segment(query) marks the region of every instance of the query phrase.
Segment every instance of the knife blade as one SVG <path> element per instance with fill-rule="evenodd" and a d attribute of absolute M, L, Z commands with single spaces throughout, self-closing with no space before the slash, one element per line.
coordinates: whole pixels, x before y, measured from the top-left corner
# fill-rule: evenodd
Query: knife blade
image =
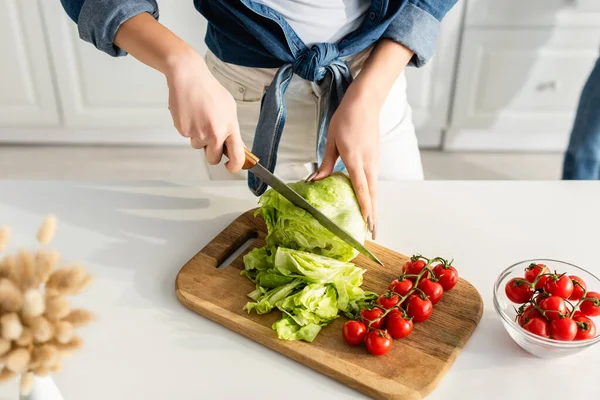
<path fill-rule="evenodd" d="M 252 172 L 261 179 L 268 185 L 296 206 L 302 208 L 310 214 L 323 226 L 346 243 L 370 259 L 383 266 L 383 263 L 359 241 L 316 208 L 262 165 L 258 163 L 259 159 L 249 150 L 245 147 L 245 160 L 243 169 Z M 224 153 L 227 157 L 227 150 L 224 146 Z"/>

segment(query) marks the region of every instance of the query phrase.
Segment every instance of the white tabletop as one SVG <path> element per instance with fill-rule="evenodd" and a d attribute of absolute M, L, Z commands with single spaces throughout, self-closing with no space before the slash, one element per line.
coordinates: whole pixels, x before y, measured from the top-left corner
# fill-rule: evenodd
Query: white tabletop
<path fill-rule="evenodd" d="M 11 224 L 16 234 L 14 245 L 31 246 L 39 221 L 48 213 L 56 213 L 61 221 L 55 245 L 69 261 L 83 261 L 97 280 L 91 289 L 74 299 L 77 305 L 94 311 L 100 319 L 82 332 L 86 344 L 82 350 L 64 363 L 64 370 L 54 378 L 65 400 L 148 399 L 303 399 L 324 399 L 365 398 L 359 393 L 189 311 L 178 302 L 174 293 L 174 279 L 181 266 L 242 212 L 257 204 L 243 183 L 208 183 L 199 187 L 163 182 L 83 183 L 75 182 L 18 182 L 0 181 L 0 224 Z M 597 378 L 600 345 L 570 358 L 551 361 L 531 357 L 512 342 L 492 307 L 492 286 L 499 272 L 512 263 L 529 258 L 555 258 L 573 262 L 599 275 L 600 184 L 552 182 L 452 182 L 383 183 L 381 189 L 379 243 L 402 253 L 453 258 L 460 274 L 480 290 L 486 306 L 480 325 L 440 385 L 429 399 L 588 399 L 600 396 Z M 7 387 L 0 389 L 0 399 L 9 399 Z"/>

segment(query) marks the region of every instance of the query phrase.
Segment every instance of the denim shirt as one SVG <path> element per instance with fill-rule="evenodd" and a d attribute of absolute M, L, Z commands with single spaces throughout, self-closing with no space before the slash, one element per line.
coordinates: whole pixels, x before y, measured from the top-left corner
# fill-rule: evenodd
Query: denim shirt
<path fill-rule="evenodd" d="M 318 129 L 316 154 L 318 163 L 322 161 L 330 121 L 352 80 L 352 75 L 342 58 L 355 54 L 367 48 L 382 38 L 390 38 L 415 52 L 409 64 L 420 68 L 433 56 L 442 19 L 458 0 L 372 0 L 367 17 L 359 27 L 336 43 L 318 43 L 308 48 L 282 16 L 270 7 L 252 0 L 194 0 L 195 8 L 209 21 L 205 40 L 208 47 L 218 58 L 225 62 L 248 67 L 279 68 L 273 80 L 263 96 L 252 151 L 260 160 L 261 164 L 273 172 L 276 164 L 277 150 L 286 119 L 284 95 L 293 74 L 320 85 L 321 91 L 321 115 Z M 158 6 L 155 0 L 60 0 L 68 15 L 78 24 L 80 37 L 112 56 L 124 56 L 125 52 L 112 43 L 120 25 L 128 19 L 145 11 L 158 18 Z M 249 172 L 248 184 L 253 193 L 260 196 L 268 186 Z M 336 171 L 345 168 L 342 162 L 337 162 Z"/>

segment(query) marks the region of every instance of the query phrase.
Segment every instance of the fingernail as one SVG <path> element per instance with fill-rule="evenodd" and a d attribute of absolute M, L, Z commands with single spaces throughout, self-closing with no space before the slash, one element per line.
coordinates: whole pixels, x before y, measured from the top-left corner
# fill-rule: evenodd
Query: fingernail
<path fill-rule="evenodd" d="M 307 177 L 305 181 L 307 183 L 312 181 L 316 175 L 317 175 L 318 171 L 316 171 L 314 172 Z"/>
<path fill-rule="evenodd" d="M 373 227 L 372 234 L 372 239 L 375 240 L 376 240 L 377 234 L 377 227 L 376 223 Z"/>
<path fill-rule="evenodd" d="M 368 216 L 367 219 L 367 223 L 368 229 L 372 234 L 374 230 L 374 225 L 371 216 Z"/>

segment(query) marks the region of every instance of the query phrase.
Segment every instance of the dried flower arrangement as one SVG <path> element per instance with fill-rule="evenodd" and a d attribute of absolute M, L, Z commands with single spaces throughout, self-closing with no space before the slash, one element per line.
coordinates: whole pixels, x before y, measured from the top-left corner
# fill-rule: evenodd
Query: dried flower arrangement
<path fill-rule="evenodd" d="M 92 277 L 79 265 L 68 265 L 56 270 L 59 264 L 60 252 L 44 248 L 52 241 L 56 231 L 57 221 L 55 216 L 49 215 L 43 222 L 36 238 L 42 246 L 36 253 L 21 249 L 17 254 L 8 254 L 0 259 L 0 382 L 6 382 L 20 375 L 21 395 L 28 395 L 32 388 L 34 376 L 46 376 L 61 370 L 61 359 L 82 347 L 82 339 L 75 333 L 76 328 L 86 325 L 93 320 L 93 316 L 89 311 L 82 309 L 71 309 L 66 296 L 79 294 L 92 283 Z M 0 253 L 6 248 L 11 232 L 9 227 L 0 227 Z"/>

